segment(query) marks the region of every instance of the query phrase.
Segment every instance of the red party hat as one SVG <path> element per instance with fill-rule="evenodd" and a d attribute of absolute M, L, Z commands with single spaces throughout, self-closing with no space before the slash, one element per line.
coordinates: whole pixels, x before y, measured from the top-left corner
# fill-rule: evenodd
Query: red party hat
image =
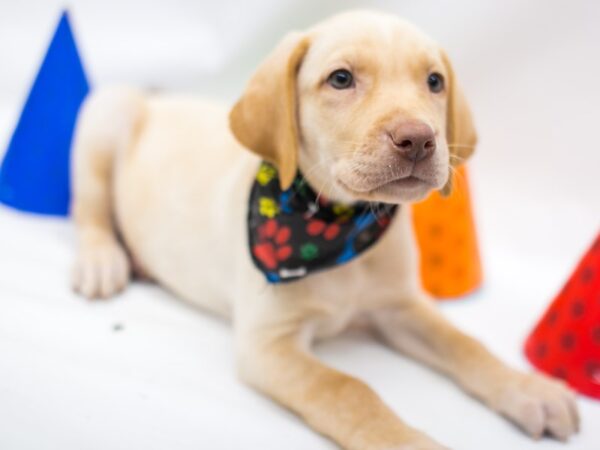
<path fill-rule="evenodd" d="M 591 247 L 579 264 L 571 277 L 550 306 L 527 340 L 525 346 L 525 354 L 536 367 L 549 374 L 563 379 L 581 393 L 600 400 L 600 233 Z"/>

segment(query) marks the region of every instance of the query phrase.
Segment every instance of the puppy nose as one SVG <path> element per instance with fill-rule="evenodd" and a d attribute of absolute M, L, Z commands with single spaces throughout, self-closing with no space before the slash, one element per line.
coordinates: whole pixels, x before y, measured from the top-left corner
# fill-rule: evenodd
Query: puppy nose
<path fill-rule="evenodd" d="M 395 149 L 406 159 L 413 162 L 419 162 L 431 156 L 435 150 L 436 146 L 435 137 L 433 131 L 430 126 L 422 122 L 403 122 L 392 129 L 389 133 L 389 135 Z"/>

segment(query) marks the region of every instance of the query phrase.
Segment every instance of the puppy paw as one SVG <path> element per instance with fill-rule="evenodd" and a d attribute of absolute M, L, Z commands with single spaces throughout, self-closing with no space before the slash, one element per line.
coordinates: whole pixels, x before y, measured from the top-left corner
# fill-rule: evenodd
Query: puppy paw
<path fill-rule="evenodd" d="M 531 436 L 536 439 L 540 438 L 546 433 L 564 442 L 579 430 L 579 415 L 577 407 L 575 394 L 562 382 L 537 374 L 522 374 L 518 373 L 511 377 L 504 386 L 498 402 L 497 409 Z"/>
<path fill-rule="evenodd" d="M 123 248 L 115 241 L 110 240 L 98 243 L 83 245 L 74 266 L 72 274 L 72 286 L 74 290 L 87 298 L 107 298 L 120 292 L 126 285 L 130 276 L 130 263 L 127 255 Z"/>

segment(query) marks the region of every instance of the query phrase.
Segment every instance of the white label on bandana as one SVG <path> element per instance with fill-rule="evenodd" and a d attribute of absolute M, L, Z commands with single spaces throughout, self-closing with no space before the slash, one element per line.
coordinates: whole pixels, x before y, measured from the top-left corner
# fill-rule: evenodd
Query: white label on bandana
<path fill-rule="evenodd" d="M 281 278 L 301 277 L 305 275 L 307 271 L 306 267 L 298 267 L 300 268 L 288 269 L 283 268 L 279 270 L 279 274 Z"/>

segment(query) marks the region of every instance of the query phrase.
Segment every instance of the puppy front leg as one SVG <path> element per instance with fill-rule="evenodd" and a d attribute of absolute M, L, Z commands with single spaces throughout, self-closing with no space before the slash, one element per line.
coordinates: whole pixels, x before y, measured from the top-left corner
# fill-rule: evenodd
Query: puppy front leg
<path fill-rule="evenodd" d="M 79 252 L 73 269 L 72 282 L 74 290 L 89 298 L 108 297 L 122 290 L 126 285 L 130 275 L 130 262 L 125 250 L 117 238 L 114 226 L 114 169 L 118 154 L 128 148 L 143 108 L 142 101 L 137 93 L 120 88 L 109 88 L 96 91 L 86 100 L 78 120 L 72 155 L 73 198 L 71 207 L 79 238 Z"/>
<path fill-rule="evenodd" d="M 374 313 L 373 318 L 378 330 L 389 344 L 400 351 L 437 369 L 450 377 L 465 390 L 514 422 L 532 436 L 538 438 L 546 432 L 564 441 L 578 430 L 579 420 L 574 395 L 564 384 L 541 375 L 521 373 L 508 367 L 492 355 L 481 343 L 459 331 L 442 316 L 429 299 L 419 297 L 399 306 Z"/>
<path fill-rule="evenodd" d="M 238 337 L 238 356 L 239 367 L 242 378 L 249 384 L 300 416 L 315 430 L 332 439 L 343 448 L 349 450 L 440 450 L 445 448 L 418 431 L 409 427 L 396 417 L 371 388 L 359 380 L 324 365 L 305 349 L 298 334 L 293 333 L 265 339 L 257 333 Z"/>

